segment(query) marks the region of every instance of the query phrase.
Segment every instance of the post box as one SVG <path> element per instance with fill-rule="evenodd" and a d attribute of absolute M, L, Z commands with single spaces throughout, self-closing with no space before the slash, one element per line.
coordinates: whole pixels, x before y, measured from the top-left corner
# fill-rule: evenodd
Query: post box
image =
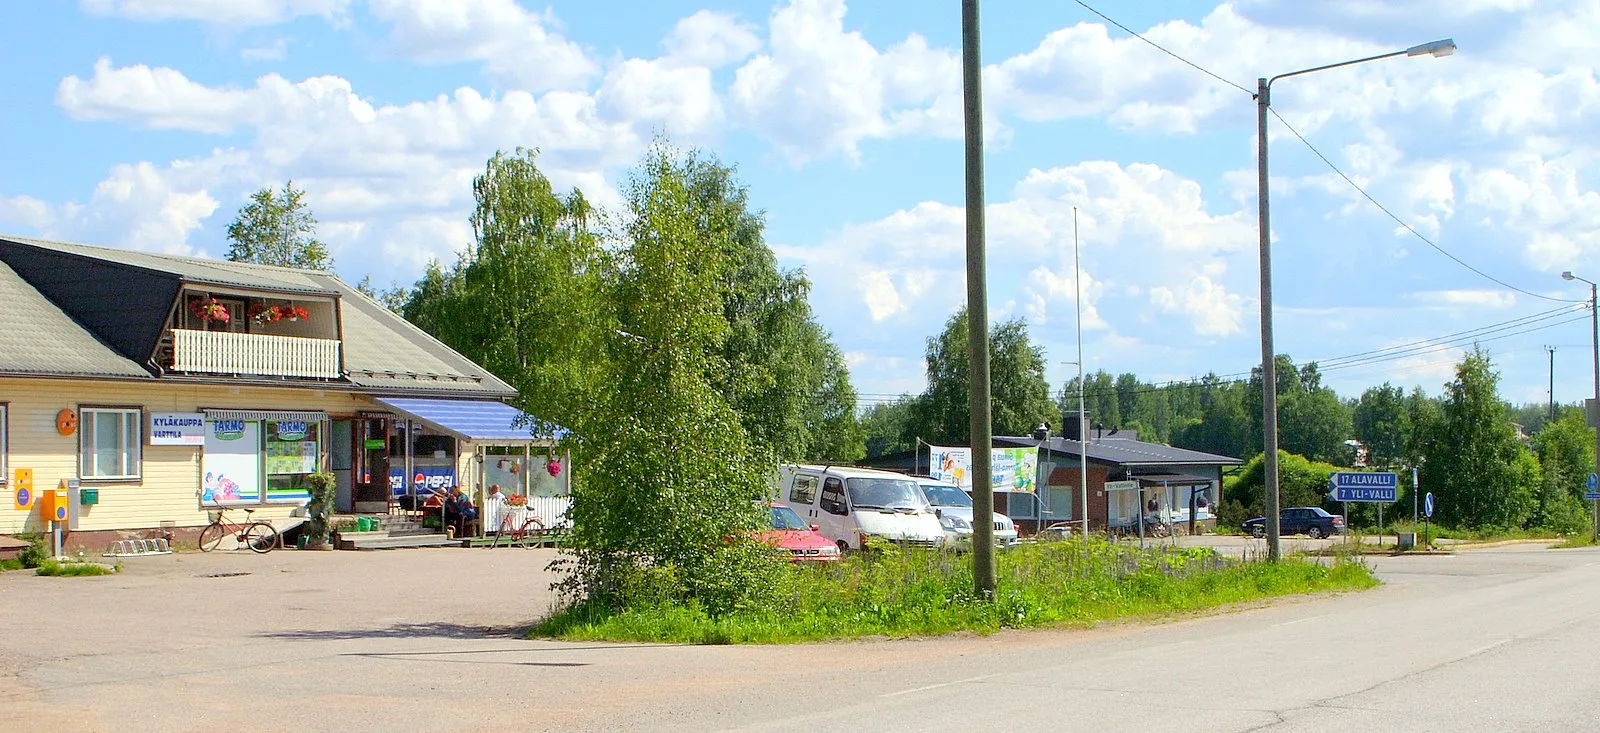
<path fill-rule="evenodd" d="M 67 482 L 63 479 L 55 490 L 46 490 L 39 495 L 38 500 L 41 516 L 45 521 L 64 522 L 69 519 L 69 503 Z"/>

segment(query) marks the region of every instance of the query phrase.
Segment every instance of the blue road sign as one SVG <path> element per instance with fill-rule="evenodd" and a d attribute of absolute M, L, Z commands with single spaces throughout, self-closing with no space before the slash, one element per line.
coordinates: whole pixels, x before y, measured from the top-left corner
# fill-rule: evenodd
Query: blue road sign
<path fill-rule="evenodd" d="M 1330 495 L 1335 502 L 1394 502 L 1397 498 L 1398 476 L 1392 472 L 1335 472 L 1330 477 Z"/>
<path fill-rule="evenodd" d="M 1434 514 L 1435 503 L 1433 494 L 1430 492 L 1425 494 L 1423 510 L 1424 512 L 1424 516 L 1430 518 Z"/>
<path fill-rule="evenodd" d="M 1588 474 L 1586 481 L 1586 493 L 1585 498 L 1592 500 L 1600 500 L 1600 475 L 1592 472 Z"/>

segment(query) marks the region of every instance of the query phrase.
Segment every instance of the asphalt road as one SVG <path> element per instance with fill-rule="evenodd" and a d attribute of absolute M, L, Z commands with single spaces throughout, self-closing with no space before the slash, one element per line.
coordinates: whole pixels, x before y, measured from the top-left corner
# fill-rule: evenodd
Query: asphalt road
<path fill-rule="evenodd" d="M 257 556 L 150 558 L 113 578 L 53 579 L 6 573 L 0 579 L 0 727 L 5 730 L 198 730 L 243 724 L 255 730 L 872 730 L 1125 729 L 1203 731 L 1292 730 L 1600 730 L 1600 552 L 1519 545 L 1440 556 L 1371 559 L 1386 585 L 1370 592 L 1300 599 L 1185 620 L 1081 630 L 1010 632 L 992 636 L 762 647 L 700 647 L 553 643 L 515 638 L 516 624 L 548 607 L 546 552 L 453 550 L 377 553 L 281 553 Z"/>

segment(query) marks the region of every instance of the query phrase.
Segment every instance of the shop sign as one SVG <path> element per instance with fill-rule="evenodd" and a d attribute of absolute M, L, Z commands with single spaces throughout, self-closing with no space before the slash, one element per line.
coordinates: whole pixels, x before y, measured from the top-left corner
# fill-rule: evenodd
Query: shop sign
<path fill-rule="evenodd" d="M 443 466 L 415 467 L 415 474 L 410 485 L 415 487 L 415 493 L 420 495 L 436 490 L 441 491 L 450 489 L 456 485 L 455 467 Z M 399 496 L 410 493 L 403 468 L 390 468 L 389 481 L 392 494 Z"/>
<path fill-rule="evenodd" d="M 198 413 L 152 413 L 149 444 L 154 446 L 173 445 L 202 446 L 205 439 L 205 415 Z"/>
<path fill-rule="evenodd" d="M 238 440 L 244 437 L 246 429 L 246 421 L 238 420 L 217 420 L 211 422 L 211 437 L 217 440 L 230 441 Z"/>
<path fill-rule="evenodd" d="M 307 421 L 278 421 L 274 423 L 276 431 L 276 439 L 282 441 L 298 441 L 303 440 L 307 437 L 309 430 Z"/>
<path fill-rule="evenodd" d="M 387 446 L 386 440 L 382 438 L 369 438 L 364 441 L 363 445 L 366 450 L 384 450 Z"/>

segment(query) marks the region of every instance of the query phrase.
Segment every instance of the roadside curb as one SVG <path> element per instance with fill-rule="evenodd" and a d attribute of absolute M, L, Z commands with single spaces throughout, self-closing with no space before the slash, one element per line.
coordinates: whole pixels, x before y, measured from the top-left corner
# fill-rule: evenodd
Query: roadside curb
<path fill-rule="evenodd" d="M 1483 549 L 1525 544 L 1542 544 L 1548 546 L 1556 544 L 1563 540 L 1557 539 L 1546 538 L 1542 539 L 1527 539 L 1505 540 L 1481 543 L 1465 542 L 1452 546 L 1461 549 Z"/>

